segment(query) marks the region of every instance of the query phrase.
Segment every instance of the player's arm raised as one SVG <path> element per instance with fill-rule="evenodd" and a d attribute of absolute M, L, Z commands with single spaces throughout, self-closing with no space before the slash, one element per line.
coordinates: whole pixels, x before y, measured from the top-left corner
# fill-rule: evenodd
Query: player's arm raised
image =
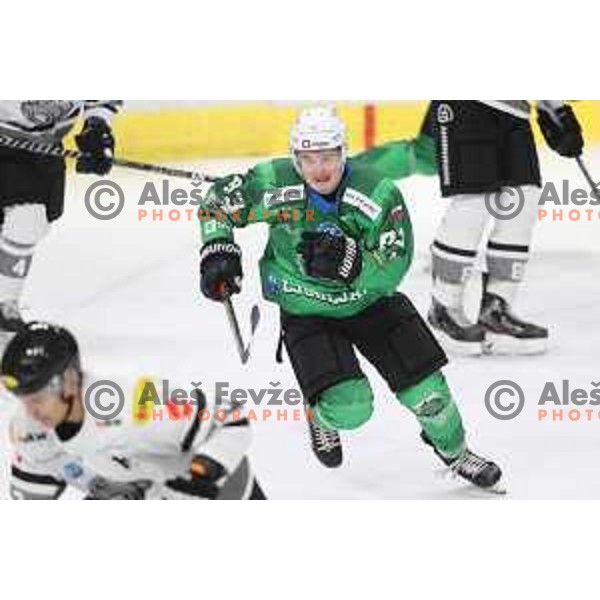
<path fill-rule="evenodd" d="M 234 239 L 234 228 L 245 226 L 254 221 L 248 217 L 252 214 L 254 206 L 260 202 L 262 189 L 269 186 L 265 176 L 268 171 L 265 167 L 258 166 L 244 175 L 236 174 L 221 178 L 211 186 L 198 212 L 202 245 L 200 252 L 200 274 L 201 292 L 209 299 L 220 302 L 229 296 L 240 292 L 243 277 L 241 249 Z"/>

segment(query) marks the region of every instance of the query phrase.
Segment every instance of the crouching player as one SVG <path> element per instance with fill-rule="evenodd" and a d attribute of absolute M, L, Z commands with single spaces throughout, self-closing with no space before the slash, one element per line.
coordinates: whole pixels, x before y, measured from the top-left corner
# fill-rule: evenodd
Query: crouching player
<path fill-rule="evenodd" d="M 1 371 L 4 385 L 21 403 L 10 425 L 10 436 L 14 451 L 11 468 L 11 497 L 22 499 L 56 499 L 69 485 L 82 490 L 87 499 L 266 499 L 253 475 L 247 456 L 251 435 L 249 424 L 240 411 L 223 401 L 218 407 L 198 389 L 193 390 L 185 402 L 164 397 L 163 387 L 149 380 L 119 383 L 95 378 L 82 371 L 78 345 L 73 335 L 65 329 L 46 323 L 34 322 L 28 324 L 11 340 L 2 358 Z M 121 410 L 112 416 L 103 415 L 98 407 L 105 407 L 112 402 L 94 395 L 94 390 L 109 390 Z M 133 410 L 125 410 L 125 397 L 134 398 Z M 142 400 L 146 398 L 152 401 L 152 409 Z"/>

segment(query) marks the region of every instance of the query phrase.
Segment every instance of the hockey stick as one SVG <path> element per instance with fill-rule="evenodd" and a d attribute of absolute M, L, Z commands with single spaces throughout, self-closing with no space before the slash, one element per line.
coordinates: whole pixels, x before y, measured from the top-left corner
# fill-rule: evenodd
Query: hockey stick
<path fill-rule="evenodd" d="M 592 191 L 592 195 L 597 199 L 600 199 L 600 193 L 599 184 L 595 183 L 592 178 L 581 156 L 577 156 L 576 159 L 578 165 Z"/>
<path fill-rule="evenodd" d="M 18 139 L 4 133 L 0 133 L 0 146 L 21 150 L 40 155 L 76 159 L 83 157 L 85 154 L 77 150 L 67 149 L 49 144 L 37 142 L 32 140 Z M 159 165 L 134 161 L 113 157 L 112 164 L 116 166 L 182 178 L 191 179 L 194 183 L 209 182 L 215 182 L 217 178 L 196 172 L 182 169 L 167 167 Z"/>
<path fill-rule="evenodd" d="M 229 324 L 234 336 L 237 348 L 242 364 L 246 364 L 250 355 L 250 351 L 260 319 L 260 311 L 257 305 L 252 306 L 250 317 L 250 335 L 247 346 L 244 344 L 238 320 L 230 296 L 226 296 L 224 303 L 225 308 Z"/>

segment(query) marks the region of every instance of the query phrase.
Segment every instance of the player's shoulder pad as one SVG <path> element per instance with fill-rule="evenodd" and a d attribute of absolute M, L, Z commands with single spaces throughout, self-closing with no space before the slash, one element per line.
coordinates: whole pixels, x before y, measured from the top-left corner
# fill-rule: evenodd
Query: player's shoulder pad
<path fill-rule="evenodd" d="M 256 165 L 251 172 L 258 182 L 263 186 L 270 186 L 277 188 L 302 183 L 302 180 L 296 171 L 290 158 L 276 158 Z"/>
<path fill-rule="evenodd" d="M 346 191 L 341 202 L 352 205 L 362 212 L 372 220 L 376 220 L 380 217 L 384 216 L 391 207 L 403 203 L 403 197 L 395 182 L 381 174 L 378 170 L 368 166 L 359 165 L 352 168 L 348 179 Z"/>
<path fill-rule="evenodd" d="M 377 168 L 364 164 L 351 162 L 350 167 L 350 174 L 348 180 L 348 186 L 371 198 L 375 198 L 383 193 L 394 193 L 399 191 L 393 180 L 384 175 Z"/>
<path fill-rule="evenodd" d="M 45 441 L 50 437 L 50 432 L 40 424 L 26 414 L 23 408 L 19 408 L 12 417 L 9 424 L 9 440 L 13 446 L 34 442 Z"/>

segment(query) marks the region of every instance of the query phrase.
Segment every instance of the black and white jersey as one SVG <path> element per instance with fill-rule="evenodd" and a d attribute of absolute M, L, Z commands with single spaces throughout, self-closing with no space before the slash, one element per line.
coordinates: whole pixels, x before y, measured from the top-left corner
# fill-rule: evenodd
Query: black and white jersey
<path fill-rule="evenodd" d="M 530 119 L 531 109 L 531 105 L 530 101 L 524 100 L 479 100 L 479 102 L 498 110 L 526 120 Z M 540 100 L 538 105 L 549 110 L 554 110 L 559 106 L 563 104 L 564 100 Z"/>
<path fill-rule="evenodd" d="M 110 122 L 111 118 L 118 110 L 123 102 L 116 100 L 2 100 L 0 104 L 0 130 L 4 130 L 19 137 L 33 138 L 37 140 L 59 142 L 70 130 L 80 116 L 87 117 L 96 116 Z"/>
<path fill-rule="evenodd" d="M 120 379 L 118 384 L 111 379 L 93 377 L 85 375 L 83 393 L 89 404 L 95 402 L 92 395 L 98 387 L 97 382 L 112 382 L 121 391 L 123 402 L 120 414 L 107 420 L 87 412 L 81 429 L 69 440 L 61 440 L 56 431 L 46 429 L 31 419 L 20 406 L 11 423 L 11 439 L 14 452 L 11 467 L 11 497 L 21 499 L 58 498 L 67 485 L 85 490 L 96 475 L 114 481 L 152 480 L 155 484 L 147 493 L 147 498 L 171 498 L 163 483 L 176 476 L 187 477 L 192 457 L 196 455 L 206 456 L 224 467 L 226 475 L 220 487 L 219 499 L 246 499 L 252 494 L 254 478 L 246 456 L 251 440 L 251 426 L 242 411 L 229 402 L 192 394 L 184 406 L 169 397 L 160 382 L 144 377 L 136 379 Z M 151 390 L 149 409 L 140 409 L 140 399 Z"/>

